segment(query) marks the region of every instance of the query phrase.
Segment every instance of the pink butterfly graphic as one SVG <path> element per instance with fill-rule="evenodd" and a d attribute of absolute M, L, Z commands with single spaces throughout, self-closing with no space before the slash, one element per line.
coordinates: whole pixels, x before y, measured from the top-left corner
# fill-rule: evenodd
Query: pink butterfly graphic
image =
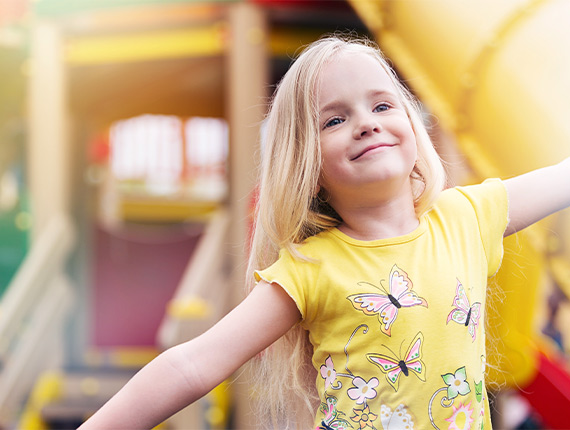
<path fill-rule="evenodd" d="M 353 304 L 354 308 L 363 312 L 368 315 L 377 315 L 380 323 L 381 331 L 391 337 L 391 327 L 397 317 L 399 309 L 403 307 L 410 307 L 418 305 L 428 307 L 427 301 L 412 291 L 413 284 L 405 271 L 394 265 L 391 270 L 389 280 L 389 292 L 382 287 L 384 294 L 372 293 L 365 293 L 353 295 L 346 298 Z M 366 284 L 376 287 L 372 284 L 365 282 L 360 282 L 359 285 Z"/>
<path fill-rule="evenodd" d="M 326 403 L 321 403 L 320 410 L 325 416 L 317 430 L 344 430 L 348 429 L 352 427 L 346 420 L 339 418 L 339 415 L 345 415 L 336 409 L 337 400 L 336 397 L 326 395 Z"/>
<path fill-rule="evenodd" d="M 402 374 L 407 377 L 412 371 L 420 380 L 425 382 L 425 365 L 421 359 L 422 357 L 421 347 L 423 342 L 423 334 L 418 332 L 409 347 L 403 359 L 396 357 L 392 357 L 382 354 L 371 353 L 366 355 L 369 361 L 378 366 L 382 372 L 386 374 L 386 378 L 390 385 L 397 391 L 399 384 L 399 376 Z"/>
<path fill-rule="evenodd" d="M 478 325 L 481 314 L 481 303 L 475 302 L 471 307 L 466 294 L 465 289 L 459 280 L 457 282 L 456 294 L 454 298 L 453 304 L 455 307 L 449 314 L 447 318 L 447 323 L 452 320 L 459 324 L 464 324 L 468 329 L 469 333 L 474 341 L 476 337 L 476 329 Z"/>

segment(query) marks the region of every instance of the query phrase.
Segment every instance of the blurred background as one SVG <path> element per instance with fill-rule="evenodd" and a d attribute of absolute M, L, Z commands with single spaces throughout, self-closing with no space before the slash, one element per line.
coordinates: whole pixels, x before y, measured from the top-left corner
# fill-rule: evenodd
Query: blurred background
<path fill-rule="evenodd" d="M 377 40 L 403 81 L 421 99 L 436 147 L 448 166 L 450 185 L 475 183 L 492 176 L 505 178 L 570 157 L 570 3 L 565 0 L 514 0 L 469 2 L 453 0 L 216 0 L 0 0 L 0 429 L 75 429 L 137 371 L 163 349 L 198 335 L 213 324 L 244 296 L 243 281 L 259 150 L 260 125 L 275 86 L 303 45 L 334 31 L 349 31 Z M 570 429 L 570 381 L 568 361 L 570 338 L 570 214 L 568 209 L 509 239 L 502 268 L 491 284 L 489 362 L 494 426 L 498 428 Z M 250 412 L 247 376 L 241 373 L 160 426 L 166 429 L 240 429 L 257 427 Z"/>

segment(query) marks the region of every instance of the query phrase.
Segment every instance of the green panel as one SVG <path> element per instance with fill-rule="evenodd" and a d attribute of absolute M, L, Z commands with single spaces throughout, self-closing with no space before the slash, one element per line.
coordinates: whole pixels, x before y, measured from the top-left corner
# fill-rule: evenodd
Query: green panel
<path fill-rule="evenodd" d="M 35 12 L 38 16 L 58 16 L 80 12 L 101 10 L 118 8 L 133 7 L 158 4 L 162 5 L 186 3 L 235 3 L 242 0 L 210 0 L 206 2 L 202 0 L 39 0 L 33 4 Z"/>
<path fill-rule="evenodd" d="M 27 195 L 25 183 L 25 161 L 26 123 L 25 113 L 26 83 L 25 66 L 28 55 L 26 44 L 20 46 L 6 47 L 0 47 L 0 112 L 0 298 L 3 294 L 27 253 L 28 247 L 30 216 L 28 210 Z M 26 34 L 22 32 L 22 40 L 26 41 Z"/>
<path fill-rule="evenodd" d="M 2 296 L 26 255 L 28 248 L 29 230 L 25 228 L 23 229 L 17 226 L 24 220 L 28 218 L 27 212 L 22 212 L 21 207 L 17 207 L 9 212 L 0 212 L 0 297 Z"/>

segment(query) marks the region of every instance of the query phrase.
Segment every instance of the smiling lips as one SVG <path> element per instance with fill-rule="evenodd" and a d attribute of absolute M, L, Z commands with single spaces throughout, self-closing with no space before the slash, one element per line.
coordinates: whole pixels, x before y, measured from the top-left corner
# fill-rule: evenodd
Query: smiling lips
<path fill-rule="evenodd" d="M 360 158 L 364 155 L 371 151 L 375 150 L 379 148 L 386 148 L 395 146 L 395 144 L 392 144 L 382 143 L 380 144 L 370 145 L 368 146 L 362 151 L 352 158 L 351 157 L 350 161 L 354 161 Z"/>

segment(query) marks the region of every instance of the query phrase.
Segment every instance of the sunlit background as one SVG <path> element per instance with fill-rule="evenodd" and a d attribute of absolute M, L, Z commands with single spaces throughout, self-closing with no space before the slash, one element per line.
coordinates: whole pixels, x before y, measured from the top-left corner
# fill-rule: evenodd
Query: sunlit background
<path fill-rule="evenodd" d="M 189 0 L 0 0 L 0 429 L 73 429 L 115 392 L 138 369 L 164 349 L 202 333 L 243 297 L 243 278 L 259 154 L 260 128 L 274 87 L 301 47 L 327 33 L 346 30 L 377 40 L 404 81 L 422 102 L 433 139 L 450 173 L 450 185 L 474 183 L 492 175 L 504 178 L 553 163 L 570 155 L 570 2 L 563 0 L 514 0 L 469 2 L 454 0 L 245 0 L 200 2 Z M 508 241 L 503 267 L 492 287 L 500 290 L 490 320 L 496 339 L 488 360 L 502 371 L 490 371 L 494 425 L 498 428 L 570 428 L 570 382 L 567 359 L 570 341 L 570 214 L 566 210 Z M 256 428 L 249 410 L 247 375 L 228 381 L 163 425 L 164 429 L 203 429 Z"/>

